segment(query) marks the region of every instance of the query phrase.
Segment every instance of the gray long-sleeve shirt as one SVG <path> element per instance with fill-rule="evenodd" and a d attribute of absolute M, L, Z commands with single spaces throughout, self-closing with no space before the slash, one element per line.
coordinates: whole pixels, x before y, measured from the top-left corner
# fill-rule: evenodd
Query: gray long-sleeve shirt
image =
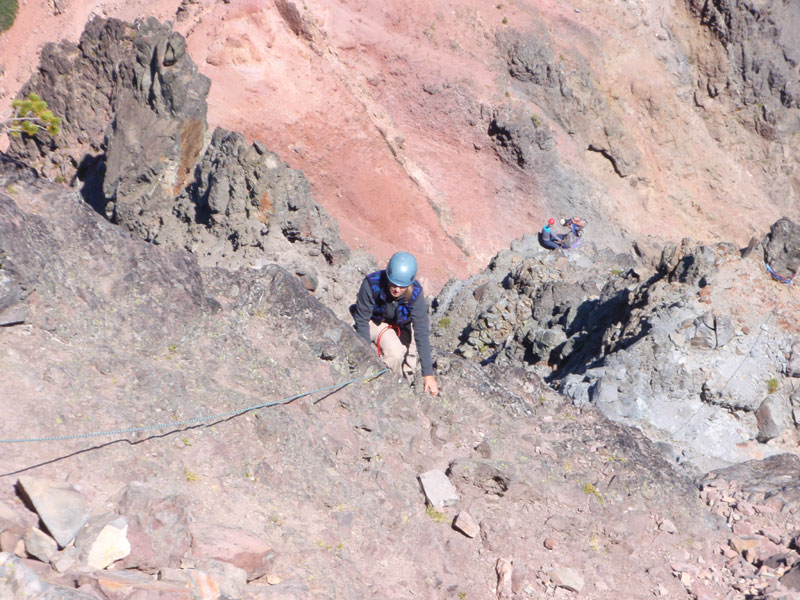
<path fill-rule="evenodd" d="M 378 320 L 375 311 L 380 300 L 372 290 L 369 280 L 365 277 L 359 290 L 353 315 L 357 332 L 361 337 L 370 343 L 369 321 L 373 320 L 377 323 L 384 323 L 395 324 L 397 308 L 401 300 L 390 301 L 390 295 L 385 291 L 386 302 L 382 303 L 383 313 Z M 433 371 L 430 338 L 430 329 L 427 303 L 421 290 L 411 306 L 410 318 L 423 376 L 432 375 Z M 382 284 L 386 276 L 381 273 Z"/>

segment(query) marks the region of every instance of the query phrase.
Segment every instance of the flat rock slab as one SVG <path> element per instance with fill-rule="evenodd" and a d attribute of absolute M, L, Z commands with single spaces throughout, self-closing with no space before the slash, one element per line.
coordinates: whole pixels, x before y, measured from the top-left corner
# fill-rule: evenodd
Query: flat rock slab
<path fill-rule="evenodd" d="M 196 598 L 205 599 L 219 596 L 217 588 L 217 595 L 196 593 L 184 582 L 154 580 L 153 577 L 137 571 L 97 571 L 92 576 L 104 594 L 110 598 L 127 598 L 139 593 L 137 597 L 154 598 L 172 598 L 176 600 L 188 600 Z"/>
<path fill-rule="evenodd" d="M 81 562 L 95 569 L 104 569 L 112 563 L 129 555 L 131 551 L 131 546 L 127 538 L 128 523 L 124 517 L 111 513 L 92 517 L 81 530 L 75 538 L 75 546 L 80 552 L 80 558 Z"/>
<path fill-rule="evenodd" d="M 54 482 L 22 475 L 18 481 L 19 485 L 30 500 L 34 508 L 49 532 L 61 547 L 65 547 L 74 537 L 89 518 L 90 510 L 82 494 L 70 484 Z"/>
<path fill-rule="evenodd" d="M 585 584 L 584 580 L 576 570 L 567 567 L 553 569 L 549 574 L 552 581 L 556 586 L 564 588 L 577 593 L 581 591 Z"/>
<path fill-rule="evenodd" d="M 480 527 L 469 513 L 462 511 L 456 517 L 453 523 L 453 527 L 465 535 L 470 538 L 475 538 L 480 532 Z"/>
<path fill-rule="evenodd" d="M 276 555 L 266 541 L 244 530 L 216 525 L 193 523 L 189 528 L 192 538 L 192 557 L 196 560 L 214 559 L 227 562 L 247 572 L 247 579 L 251 580 L 267 574 Z"/>
<path fill-rule="evenodd" d="M 459 501 L 459 496 L 456 490 L 444 472 L 437 470 L 432 470 L 418 476 L 429 504 L 435 508 L 440 508 L 454 504 Z"/>

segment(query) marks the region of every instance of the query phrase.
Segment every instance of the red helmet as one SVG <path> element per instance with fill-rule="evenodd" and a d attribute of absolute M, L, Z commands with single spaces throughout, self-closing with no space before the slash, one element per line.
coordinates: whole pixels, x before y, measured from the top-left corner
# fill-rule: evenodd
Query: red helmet
<path fill-rule="evenodd" d="M 550 218 L 548 221 L 549 226 L 550 225 L 553 225 L 555 222 L 554 218 Z"/>

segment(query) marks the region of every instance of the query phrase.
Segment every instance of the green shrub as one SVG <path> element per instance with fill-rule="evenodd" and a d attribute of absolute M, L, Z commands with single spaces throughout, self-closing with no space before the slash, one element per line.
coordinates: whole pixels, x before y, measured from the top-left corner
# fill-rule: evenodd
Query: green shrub
<path fill-rule="evenodd" d="M 0 32 L 7 30 L 11 27 L 14 22 L 18 9 L 18 0 L 0 0 Z"/>
<path fill-rule="evenodd" d="M 7 132 L 11 137 L 18 137 L 23 134 L 33 136 L 41 129 L 46 129 L 50 135 L 54 136 L 59 133 L 61 125 L 61 119 L 53 114 L 48 108 L 46 103 L 38 94 L 30 93 L 27 98 L 13 100 L 11 104 L 12 113 L 9 119 L 0 124 L 0 130 Z"/>
<path fill-rule="evenodd" d="M 451 323 L 451 319 L 448 317 L 444 317 L 439 320 L 438 324 L 440 328 L 445 328 L 449 327 Z"/>
<path fill-rule="evenodd" d="M 772 378 L 766 381 L 767 384 L 768 392 L 770 395 L 778 390 L 778 382 L 777 378 Z"/>

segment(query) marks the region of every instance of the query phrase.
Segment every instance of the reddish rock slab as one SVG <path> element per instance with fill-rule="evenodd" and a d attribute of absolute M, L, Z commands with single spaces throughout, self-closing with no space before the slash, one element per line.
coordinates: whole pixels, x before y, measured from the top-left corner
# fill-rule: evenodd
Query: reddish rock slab
<path fill-rule="evenodd" d="M 214 559 L 230 563 L 239 568 L 246 570 L 248 581 L 267 575 L 276 556 L 265 540 L 243 530 L 216 525 L 192 524 L 190 530 L 193 539 L 192 544 L 192 556 L 196 560 Z"/>

